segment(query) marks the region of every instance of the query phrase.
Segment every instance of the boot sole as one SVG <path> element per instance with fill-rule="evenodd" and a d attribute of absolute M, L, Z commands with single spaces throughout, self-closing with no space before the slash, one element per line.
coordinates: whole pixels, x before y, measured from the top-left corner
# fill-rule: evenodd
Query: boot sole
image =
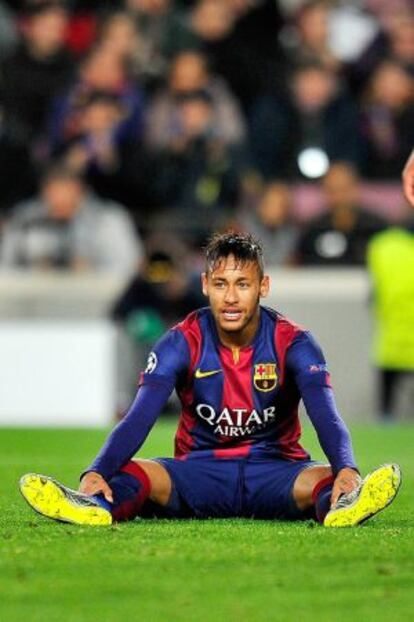
<path fill-rule="evenodd" d="M 63 489 L 57 481 L 49 477 L 31 473 L 23 476 L 20 481 L 19 485 L 20 491 L 26 501 L 35 511 L 44 516 L 59 521 L 80 525 L 103 526 L 112 525 L 112 515 L 105 509 L 100 507 L 86 506 L 81 506 L 68 499 Z"/>
<path fill-rule="evenodd" d="M 401 484 L 401 472 L 399 466 L 395 464 L 388 464 L 380 467 L 367 476 L 362 486 L 359 496 L 351 506 L 332 510 L 327 514 L 324 521 L 324 525 L 328 527 L 347 527 L 361 524 L 377 514 L 384 509 L 395 499 Z"/>

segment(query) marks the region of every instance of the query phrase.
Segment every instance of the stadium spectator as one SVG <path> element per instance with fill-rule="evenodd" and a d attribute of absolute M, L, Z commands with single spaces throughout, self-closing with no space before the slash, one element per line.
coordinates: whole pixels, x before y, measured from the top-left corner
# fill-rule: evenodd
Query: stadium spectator
<path fill-rule="evenodd" d="M 379 65 L 372 76 L 367 89 L 362 111 L 362 127 L 364 136 L 365 152 L 363 173 L 366 177 L 379 179 L 384 178 L 388 179 L 399 178 L 401 171 L 414 143 L 414 79 L 401 64 L 388 60 Z"/>
<path fill-rule="evenodd" d="M 78 109 L 77 132 L 70 140 L 62 143 L 57 151 L 68 167 L 85 176 L 90 186 L 100 196 L 120 202 L 130 209 L 139 220 L 149 200 L 145 192 L 147 182 L 145 178 L 149 165 L 142 147 L 138 141 L 126 133 L 124 125 L 127 108 L 121 97 L 110 92 L 102 91 L 88 94 Z"/>
<path fill-rule="evenodd" d="M 81 63 L 78 77 L 64 94 L 56 98 L 49 119 L 49 140 L 51 150 L 56 149 L 63 143 L 71 139 L 79 133 L 79 126 L 83 104 L 92 93 L 97 91 L 110 93 L 117 96 L 124 106 L 123 118 L 117 131 L 119 137 L 127 137 L 132 140 L 138 140 L 142 132 L 143 94 L 140 88 L 130 80 L 124 60 L 118 55 L 114 54 L 110 47 L 99 46 L 91 51 Z"/>
<path fill-rule="evenodd" d="M 114 11 L 104 17 L 101 22 L 99 27 L 97 45 L 105 49 L 110 50 L 112 54 L 120 58 L 125 62 L 129 63 L 129 69 L 132 69 L 136 49 L 139 44 L 139 35 L 133 18 L 127 11 Z"/>
<path fill-rule="evenodd" d="M 267 249 L 267 261 L 270 266 L 276 265 L 280 266 L 287 265 L 292 261 L 298 237 L 298 229 L 291 218 L 291 210 L 292 198 L 289 186 L 281 182 L 269 182 L 264 188 L 257 203 L 253 206 L 240 218 L 239 223 L 243 229 L 249 232 L 262 241 Z"/>
<path fill-rule="evenodd" d="M 311 0 L 304 3 L 297 11 L 293 18 L 294 28 L 281 39 L 285 44 L 285 51 L 288 59 L 291 65 L 315 63 L 335 72 L 340 70 L 341 64 L 338 58 L 334 55 L 330 40 L 329 21 L 330 23 L 330 14 L 332 7 L 325 0 Z"/>
<path fill-rule="evenodd" d="M 378 216 L 360 206 L 359 201 L 359 179 L 354 169 L 346 163 L 338 163 L 331 166 L 322 183 L 322 187 L 327 211 L 316 217 L 310 222 L 299 238 L 297 249 L 297 262 L 302 265 L 318 265 L 322 266 L 339 265 L 365 265 L 367 244 L 373 235 L 386 227 L 386 222 Z"/>
<path fill-rule="evenodd" d="M 198 0 L 190 12 L 188 21 L 194 37 L 193 46 L 197 45 L 207 54 L 214 72 L 218 73 L 224 78 L 239 101 L 245 113 L 248 114 L 254 97 L 271 83 L 278 85 L 285 79 L 284 68 L 284 58 L 278 38 L 278 33 L 283 23 L 277 3 L 272 0 Z"/>
<path fill-rule="evenodd" d="M 203 306 L 205 301 L 199 289 L 195 287 L 191 274 L 188 251 L 178 238 L 170 234 L 155 234 L 146 240 L 145 246 L 146 250 L 145 258 L 140 269 L 128 284 L 114 305 L 111 315 L 114 320 L 126 323 L 128 331 L 137 342 L 153 343 L 154 338 L 158 339 L 164 331 L 196 308 Z"/>
<path fill-rule="evenodd" d="M 211 130 L 214 119 L 214 109 L 210 95 L 204 90 L 184 93 L 177 98 L 181 133 L 155 159 L 156 178 L 152 181 L 160 205 L 165 207 L 152 226 L 170 231 L 172 221 L 176 231 L 183 234 L 187 242 L 196 245 L 202 243 L 214 228 L 226 226 L 228 220 L 239 200 L 240 180 L 244 163 L 244 153 L 238 147 L 228 146 Z"/>
<path fill-rule="evenodd" d="M 388 2 L 382 8 L 377 10 L 378 16 L 379 30 L 371 43 L 353 62 L 349 63 L 346 69 L 347 78 L 354 92 L 361 93 L 379 64 L 386 60 L 392 60 L 399 63 L 411 72 L 414 65 L 413 40 L 414 14 L 412 8 L 404 7 L 404 3 L 398 2 Z"/>
<path fill-rule="evenodd" d="M 46 115 L 52 97 L 67 84 L 73 71 L 73 61 L 65 47 L 65 41 L 68 18 L 67 11 L 58 0 L 43 0 L 28 6 L 23 24 L 23 38 L 19 46 L 13 54 L 3 62 L 1 69 L 0 99 L 3 103 L 4 125 L 12 143 L 25 144 L 40 135 L 43 129 Z"/>
<path fill-rule="evenodd" d="M 394 17 L 390 22 L 389 37 L 389 54 L 392 59 L 402 64 L 414 77 L 414 11 L 408 12 L 407 11 Z"/>
<path fill-rule="evenodd" d="M 414 324 L 414 223 L 412 216 L 405 224 L 395 227 L 375 236 L 371 241 L 368 248 L 368 266 L 372 280 L 374 292 L 374 309 L 376 320 L 376 337 L 374 343 L 374 361 L 379 373 L 379 415 L 381 420 L 386 423 L 392 422 L 396 416 L 398 397 L 402 382 L 407 378 L 414 379 L 414 336 L 412 328 Z"/>
<path fill-rule="evenodd" d="M 143 80 L 141 75 L 140 54 L 142 44 L 140 32 L 132 14 L 124 10 L 119 10 L 107 14 L 102 18 L 98 29 L 97 42 L 97 46 L 109 51 L 122 60 L 128 68 L 128 72 L 131 78 L 138 84 L 143 87 Z"/>
<path fill-rule="evenodd" d="M 158 93 L 150 103 L 146 120 L 146 138 L 149 148 L 157 150 L 168 147 L 171 142 L 175 141 L 181 132 L 179 113 L 179 105 L 176 98 L 181 95 L 203 89 L 208 93 L 212 100 L 214 115 L 211 126 L 211 132 L 227 144 L 244 142 L 246 130 L 244 120 L 239 105 L 223 80 L 210 72 L 206 56 L 200 52 L 189 50 L 177 55 L 172 62 L 167 86 Z"/>
<path fill-rule="evenodd" d="M 196 0 L 189 16 L 189 23 L 192 30 L 195 42 L 198 39 L 200 45 L 207 48 L 208 44 L 224 40 L 232 32 L 235 17 L 228 3 L 217 0 Z"/>
<path fill-rule="evenodd" d="M 53 269 L 62 268 L 76 271 L 91 270 L 103 273 L 112 273 L 127 277 L 136 269 L 142 255 L 141 244 L 135 233 L 133 225 L 128 216 L 120 206 L 110 202 L 104 202 L 89 192 L 79 176 L 65 167 L 57 166 L 50 169 L 44 177 L 39 195 L 17 206 L 5 227 L 1 250 L 1 264 L 3 268 L 24 268 Z"/>
<path fill-rule="evenodd" d="M 290 97 L 286 98 L 279 93 L 269 93 L 258 98 L 253 108 L 250 132 L 251 155 L 253 167 L 266 179 L 287 176 L 296 177 L 300 175 L 310 178 L 320 177 L 327 170 L 329 162 L 347 161 L 358 167 L 360 159 L 361 140 L 359 135 L 358 118 L 355 104 L 341 87 L 339 80 L 334 73 L 321 65 L 311 64 L 298 67 L 291 77 Z M 307 156 L 314 154 L 316 149 L 316 167 L 313 159 Z"/>
<path fill-rule="evenodd" d="M 169 62 L 173 55 L 191 45 L 193 40 L 185 20 L 185 12 L 172 0 L 125 0 L 125 6 L 134 21 L 137 33 L 137 44 L 134 49 L 133 64 L 135 73 L 147 90 L 151 91 L 165 79 L 168 71 Z"/>

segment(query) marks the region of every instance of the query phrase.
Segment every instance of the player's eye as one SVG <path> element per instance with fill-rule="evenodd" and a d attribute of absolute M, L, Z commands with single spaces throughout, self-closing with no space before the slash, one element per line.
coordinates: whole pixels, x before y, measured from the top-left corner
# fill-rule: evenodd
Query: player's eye
<path fill-rule="evenodd" d="M 239 285 L 240 288 L 243 289 L 248 289 L 249 287 L 249 283 L 247 282 L 240 282 Z"/>

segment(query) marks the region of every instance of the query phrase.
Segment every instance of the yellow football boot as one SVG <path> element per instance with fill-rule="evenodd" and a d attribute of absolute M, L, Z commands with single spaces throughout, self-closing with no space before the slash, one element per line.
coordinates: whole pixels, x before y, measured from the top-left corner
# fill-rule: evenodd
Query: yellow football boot
<path fill-rule="evenodd" d="M 112 524 L 112 515 L 108 510 L 98 504 L 93 498 L 68 488 L 48 476 L 30 473 L 22 477 L 19 484 L 20 490 L 24 498 L 33 509 L 44 516 L 60 521 L 82 525 L 101 526 Z"/>
<path fill-rule="evenodd" d="M 366 476 L 359 486 L 353 491 L 347 494 L 343 494 L 339 499 L 335 506 L 328 512 L 324 520 L 324 525 L 328 527 L 347 527 L 360 524 L 372 517 L 389 505 L 394 499 L 399 489 L 401 482 L 401 470 L 397 464 L 387 464 L 381 466 Z"/>

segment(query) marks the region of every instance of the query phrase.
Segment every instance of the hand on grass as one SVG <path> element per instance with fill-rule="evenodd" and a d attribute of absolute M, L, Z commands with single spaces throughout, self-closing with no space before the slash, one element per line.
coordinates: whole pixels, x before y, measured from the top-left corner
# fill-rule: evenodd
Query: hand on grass
<path fill-rule="evenodd" d="M 113 503 L 113 494 L 111 489 L 105 480 L 100 474 L 96 472 L 90 471 L 83 476 L 81 480 L 79 491 L 82 493 L 90 496 L 99 494 L 103 494 L 105 498 L 108 502 Z"/>
<path fill-rule="evenodd" d="M 334 507 L 337 502 L 339 498 L 342 494 L 347 494 L 351 492 L 360 484 L 361 478 L 357 471 L 351 468 L 347 467 L 339 471 L 334 482 L 331 498 L 331 507 Z"/>

